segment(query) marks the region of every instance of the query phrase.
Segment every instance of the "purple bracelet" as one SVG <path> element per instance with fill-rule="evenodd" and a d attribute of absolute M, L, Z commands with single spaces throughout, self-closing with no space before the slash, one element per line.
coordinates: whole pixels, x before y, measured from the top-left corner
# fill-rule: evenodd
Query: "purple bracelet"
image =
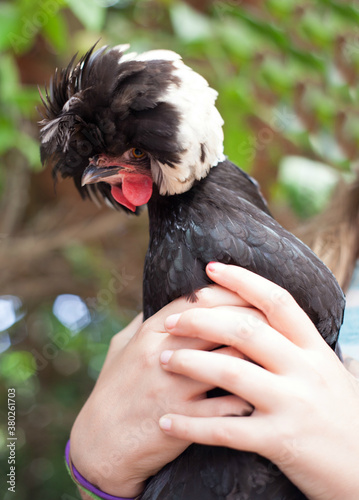
<path fill-rule="evenodd" d="M 68 440 L 65 450 L 65 454 L 66 462 L 76 481 L 80 485 L 88 491 L 104 500 L 135 500 L 130 498 L 119 497 L 108 494 L 97 488 L 84 478 L 77 470 L 72 462 L 70 462 L 70 440 Z"/>

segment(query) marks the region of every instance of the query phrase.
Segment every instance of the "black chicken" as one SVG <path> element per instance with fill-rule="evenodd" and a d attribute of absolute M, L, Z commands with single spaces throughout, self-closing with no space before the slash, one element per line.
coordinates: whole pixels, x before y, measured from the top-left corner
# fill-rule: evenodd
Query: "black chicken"
<path fill-rule="evenodd" d="M 41 126 L 41 161 L 52 166 L 54 176 L 72 177 L 81 195 L 97 201 L 102 199 L 113 207 L 137 214 L 140 206 L 147 203 L 150 223 L 150 240 L 145 262 L 143 286 L 143 308 L 146 319 L 169 302 L 183 295 L 195 300 L 195 291 L 211 282 L 205 274 L 205 266 L 210 261 L 237 264 L 257 273 L 287 289 L 310 317 L 328 344 L 335 348 L 343 316 L 344 296 L 332 274 L 310 249 L 279 225 L 271 216 L 255 181 L 223 156 L 222 120 L 215 106 L 217 94 L 202 77 L 183 64 L 179 55 L 169 51 L 150 51 L 139 55 L 135 53 L 123 54 L 129 47 L 124 45 L 111 48 L 92 49 L 75 64 L 75 56 L 67 68 L 56 72 L 46 95 Z M 223 448 L 192 445 L 178 458 L 149 480 L 141 499 L 197 500 L 228 499 L 298 500 L 305 498 L 274 465 L 258 455 Z"/>

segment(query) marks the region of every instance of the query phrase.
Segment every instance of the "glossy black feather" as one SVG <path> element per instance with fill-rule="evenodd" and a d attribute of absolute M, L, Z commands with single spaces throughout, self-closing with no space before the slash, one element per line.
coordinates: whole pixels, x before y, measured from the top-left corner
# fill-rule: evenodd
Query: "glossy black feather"
<path fill-rule="evenodd" d="M 141 500 L 238 500 L 305 500 L 306 498 L 281 472 L 275 465 L 259 455 L 242 452 L 226 448 L 197 445 L 191 445 L 178 459 L 164 467 L 159 474 L 149 480 L 145 490 L 141 496 Z"/>

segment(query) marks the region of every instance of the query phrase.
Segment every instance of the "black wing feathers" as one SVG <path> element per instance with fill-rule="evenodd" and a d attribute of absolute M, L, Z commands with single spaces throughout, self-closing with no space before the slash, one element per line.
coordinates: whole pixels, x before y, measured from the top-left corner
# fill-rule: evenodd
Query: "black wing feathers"
<path fill-rule="evenodd" d="M 183 295 L 193 298 L 196 291 L 210 282 L 205 272 L 207 262 L 215 260 L 230 264 L 237 264 L 267 278 L 288 290 L 307 313 L 330 346 L 335 348 L 344 308 L 344 297 L 332 274 L 313 252 L 293 235 L 285 230 L 271 217 L 255 182 L 234 165 L 226 161 L 209 171 L 209 175 L 188 192 L 178 196 L 162 197 L 155 193 L 148 205 L 150 220 L 150 242 L 144 269 L 144 317 L 149 317 L 169 302 Z M 274 465 L 259 455 L 222 448 L 193 445 L 149 480 L 141 500 L 302 500 L 306 498 Z"/>
<path fill-rule="evenodd" d="M 171 301 L 183 295 L 193 296 L 194 292 L 209 282 L 204 270 L 207 263 L 214 260 L 247 268 L 287 289 L 316 325 L 325 340 L 334 347 L 342 320 L 344 301 L 343 295 L 332 274 L 307 246 L 283 228 L 271 217 L 254 183 L 235 166 L 227 161 L 211 170 L 210 174 L 189 192 L 182 195 L 164 198 L 159 196 L 149 203 L 150 220 L 156 220 L 156 227 L 151 230 L 152 235 L 145 266 L 144 293 L 144 305 L 146 318 Z M 229 179 L 228 185 L 222 179 Z"/>
<path fill-rule="evenodd" d="M 276 466 L 258 455 L 220 447 L 213 447 L 198 445 L 192 445 L 177 459 L 163 468 L 148 484 L 141 496 L 141 500 L 306 500 L 305 496 L 280 472 Z"/>

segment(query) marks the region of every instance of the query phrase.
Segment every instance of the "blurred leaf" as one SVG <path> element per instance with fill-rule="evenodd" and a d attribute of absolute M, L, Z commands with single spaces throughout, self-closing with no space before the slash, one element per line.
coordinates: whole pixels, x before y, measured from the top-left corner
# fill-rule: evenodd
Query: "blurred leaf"
<path fill-rule="evenodd" d="M 324 91 L 320 88 L 316 88 L 313 86 L 312 88 L 308 89 L 306 97 L 308 107 L 315 111 L 316 116 L 325 123 L 329 122 L 333 117 L 338 109 L 337 103 L 333 102 L 332 96 L 326 95 L 322 92 Z"/>
<path fill-rule="evenodd" d="M 333 38 L 333 34 L 337 33 L 341 22 L 329 13 L 320 12 L 313 9 L 307 9 L 299 25 L 300 30 L 311 42 L 320 46 L 328 46 Z"/>
<path fill-rule="evenodd" d="M 174 30 L 177 36 L 185 42 L 193 42 L 197 40 L 207 39 L 214 35 L 210 19 L 199 13 L 184 3 L 174 3 L 173 7 L 170 10 L 171 19 Z"/>
<path fill-rule="evenodd" d="M 345 155 L 335 139 L 326 130 L 321 130 L 315 134 L 310 134 L 310 142 L 315 152 L 319 155 L 324 159 L 330 162 L 339 164 L 345 161 Z"/>
<path fill-rule="evenodd" d="M 48 21 L 44 26 L 43 30 L 48 39 L 52 44 L 56 50 L 63 52 L 67 45 L 67 39 L 68 35 L 67 31 L 67 27 L 63 17 L 60 12 L 55 16 L 50 17 Z"/>
<path fill-rule="evenodd" d="M 7 151 L 16 145 L 18 132 L 16 128 L 13 125 L 10 119 L 5 117 L 0 117 L 0 155 L 3 155 Z"/>
<path fill-rule="evenodd" d="M 31 47 L 33 40 L 41 30 L 57 12 L 63 0 L 18 0 L 16 3 L 16 9 L 17 23 L 7 28 L 8 47 L 11 47 L 15 54 L 21 54 Z"/>
<path fill-rule="evenodd" d="M 295 76 L 290 72 L 291 66 L 290 64 L 285 64 L 277 59 L 271 57 L 267 57 L 263 63 L 261 69 L 261 75 L 272 89 L 280 93 L 284 92 L 292 87 Z"/>
<path fill-rule="evenodd" d="M 339 175 L 337 171 L 330 166 L 301 157 L 291 156 L 284 157 L 279 166 L 279 181 L 283 188 L 291 205 L 298 215 L 302 217 L 309 217 L 321 211 L 329 200 L 332 192 L 339 179 Z"/>
<path fill-rule="evenodd" d="M 244 23 L 239 19 L 234 20 L 226 17 L 215 27 L 218 33 L 226 50 L 229 54 L 233 54 L 241 59 L 249 60 L 253 56 L 255 52 L 260 50 L 263 47 L 264 39 L 252 30 Z"/>
<path fill-rule="evenodd" d="M 17 147 L 25 157 L 28 162 L 30 167 L 34 170 L 40 171 L 42 167 L 41 167 L 39 147 L 38 142 L 28 135 L 24 133 L 18 134 Z"/>
<path fill-rule="evenodd" d="M 100 31 L 102 28 L 105 20 L 106 12 L 105 8 L 101 4 L 95 0 L 67 0 L 67 2 L 73 13 L 74 13 L 87 29 L 95 31 Z"/>
<path fill-rule="evenodd" d="M 298 0 L 268 0 L 267 3 L 267 7 L 270 11 L 273 14 L 280 18 L 282 18 L 286 19 L 287 17 L 293 10 L 298 4 Z"/>
<path fill-rule="evenodd" d="M 289 40 L 284 31 L 281 27 L 269 23 L 263 20 L 248 13 L 245 9 L 236 8 L 232 5 L 228 7 L 228 12 L 237 17 L 244 20 L 248 26 L 263 36 L 264 36 L 272 43 L 273 43 L 279 47 L 284 48 L 289 47 Z"/>
<path fill-rule="evenodd" d="M 37 113 L 36 108 L 39 104 L 39 93 L 37 88 L 32 86 L 23 86 L 19 88 L 15 91 L 11 97 L 11 103 L 15 105 L 17 109 L 22 115 L 23 117 L 25 116 L 28 118 L 37 119 L 40 117 Z"/>
<path fill-rule="evenodd" d="M 0 374 L 9 382 L 16 385 L 25 381 L 33 375 L 36 371 L 36 364 L 34 359 L 31 353 L 24 351 L 14 351 L 12 352 L 7 352 L 2 354 L 2 361 L 0 365 Z"/>
<path fill-rule="evenodd" d="M 0 96 L 1 100 L 5 103 L 10 99 L 17 93 L 19 86 L 19 77 L 18 70 L 14 58 L 10 54 L 6 53 L 2 54 L 0 64 Z"/>
<path fill-rule="evenodd" d="M 17 5 L 12 4 L 9 2 L 2 2 L 0 5 L 0 20 L 1 18 L 0 27 L 0 51 L 6 49 L 11 46 L 11 36 L 8 36 L 12 33 L 17 35 L 19 31 L 19 18 Z"/>
<path fill-rule="evenodd" d="M 349 20 L 352 24 L 359 24 L 359 12 L 358 5 L 354 2 L 348 3 L 340 1 L 334 0 L 320 0 L 320 2 L 331 9 L 332 14 L 337 13 L 344 17 L 348 22 Z"/>

